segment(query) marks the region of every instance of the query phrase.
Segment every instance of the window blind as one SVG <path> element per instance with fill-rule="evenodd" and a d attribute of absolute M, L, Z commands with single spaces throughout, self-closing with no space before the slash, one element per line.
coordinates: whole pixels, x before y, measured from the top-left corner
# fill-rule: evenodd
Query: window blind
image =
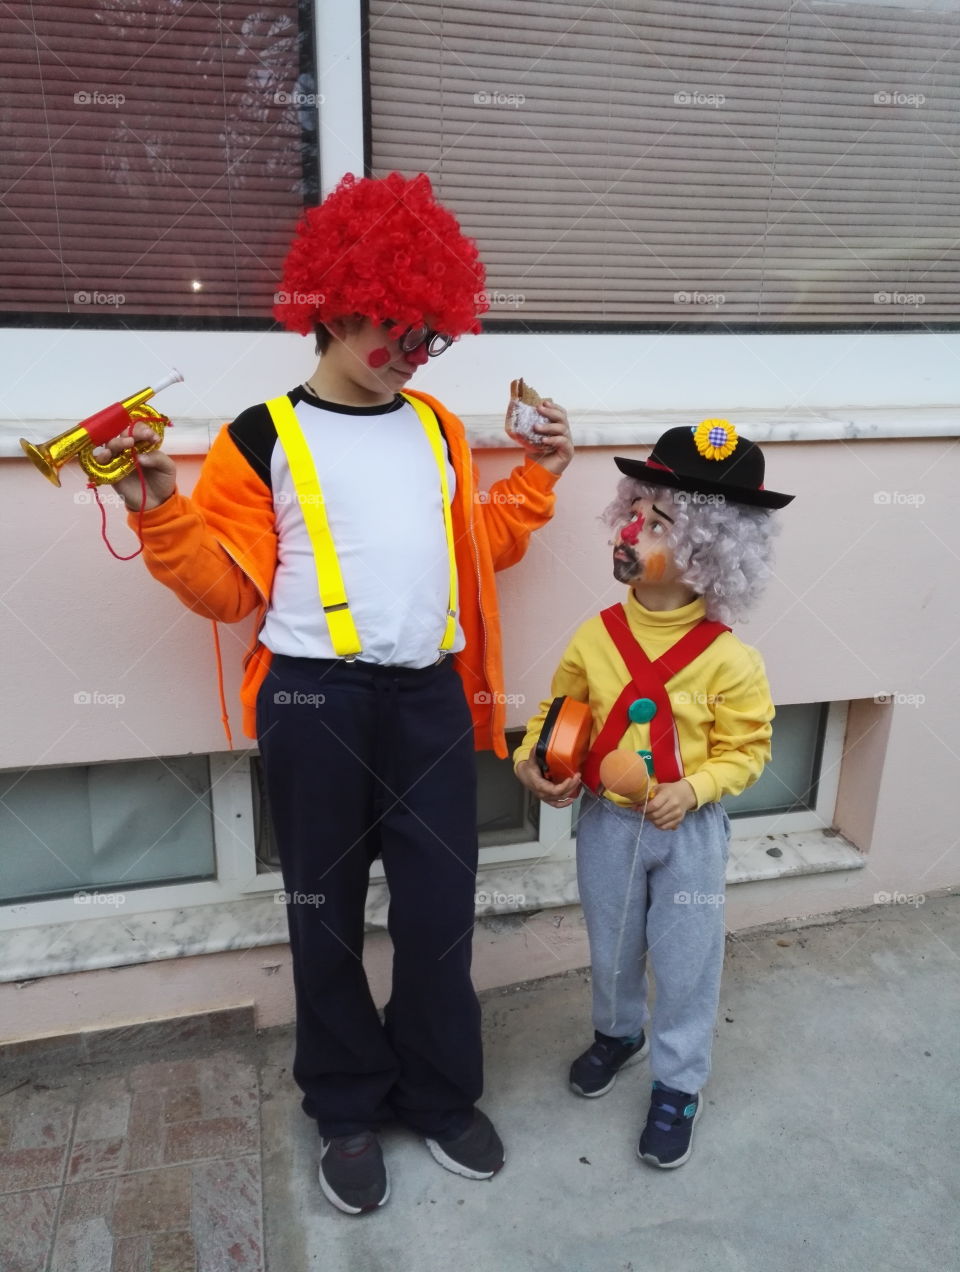
<path fill-rule="evenodd" d="M 920 0 L 907 4 L 801 0 L 646 0 L 585 6 L 577 0 L 524 4 L 467 0 L 369 0 L 369 43 L 372 171 L 426 171 L 479 245 L 488 270 L 489 320 L 706 324 L 892 325 L 957 320 L 960 251 L 960 11 Z"/>
<path fill-rule="evenodd" d="M 304 202 L 316 202 L 316 119 L 311 6 L 292 0 L 258 0 L 258 4 L 172 0 L 108 0 L 32 3 L 15 0 L 0 6 L 0 112 L 5 140 L 0 161 L 0 309 L 9 314 L 41 312 L 82 316 L 269 317 L 282 259 Z"/>

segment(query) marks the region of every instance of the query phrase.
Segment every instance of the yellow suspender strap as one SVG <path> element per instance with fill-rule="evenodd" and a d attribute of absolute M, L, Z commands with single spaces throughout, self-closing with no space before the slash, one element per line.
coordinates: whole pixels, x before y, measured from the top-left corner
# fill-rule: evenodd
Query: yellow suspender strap
<path fill-rule="evenodd" d="M 339 563 L 328 522 L 325 504 L 313 459 L 290 400 L 285 394 L 266 403 L 288 462 L 294 486 L 314 553 L 319 592 L 333 647 L 337 657 L 353 656 L 361 652 L 362 647 L 349 607 Z M 455 641 L 458 585 L 444 442 L 435 413 L 418 399 L 404 394 L 423 425 L 438 467 L 450 573 L 449 600 L 441 651 L 448 651 Z"/>
<path fill-rule="evenodd" d="M 439 473 L 445 533 L 449 566 L 449 599 L 444 634 L 439 649 L 444 652 L 451 649 L 456 636 L 456 619 L 458 600 L 458 581 L 447 470 L 446 447 L 435 412 L 425 403 L 412 395 L 402 394 L 405 400 L 412 406 L 419 418 L 429 440 Z"/>
<path fill-rule="evenodd" d="M 361 652 L 362 646 L 347 601 L 341 570 L 329 526 L 320 484 L 309 448 L 289 398 L 285 394 L 266 403 L 288 462 L 294 486 L 313 550 L 320 598 L 334 650 L 338 657 L 353 656 Z"/>

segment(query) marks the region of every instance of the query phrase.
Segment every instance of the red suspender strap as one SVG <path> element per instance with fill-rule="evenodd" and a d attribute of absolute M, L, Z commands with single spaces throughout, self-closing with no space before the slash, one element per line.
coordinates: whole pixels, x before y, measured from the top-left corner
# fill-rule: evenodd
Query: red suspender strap
<path fill-rule="evenodd" d="M 587 756 L 582 772 L 583 781 L 587 788 L 599 794 L 599 771 L 601 762 L 605 755 L 616 747 L 625 730 L 624 722 L 627 718 L 627 711 L 632 701 L 639 695 L 633 683 L 628 683 L 616 701 Z"/>
<path fill-rule="evenodd" d="M 595 792 L 599 784 L 599 766 L 605 755 L 617 747 L 629 724 L 628 711 L 630 705 L 638 697 L 649 697 L 656 705 L 656 713 L 650 723 L 651 749 L 657 782 L 679 781 L 683 776 L 677 734 L 671 704 L 664 685 L 703 652 L 722 633 L 731 629 L 718 622 L 704 619 L 655 661 L 650 660 L 630 630 L 623 605 L 617 604 L 602 612 L 601 617 L 625 664 L 631 679 L 615 702 L 585 762 L 583 776 L 586 785 Z"/>

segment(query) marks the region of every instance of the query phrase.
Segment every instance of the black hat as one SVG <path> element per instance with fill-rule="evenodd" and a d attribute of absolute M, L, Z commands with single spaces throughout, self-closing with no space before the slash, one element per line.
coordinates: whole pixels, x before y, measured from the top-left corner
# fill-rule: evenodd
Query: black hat
<path fill-rule="evenodd" d="M 765 490 L 763 485 L 765 469 L 764 457 L 758 445 L 737 433 L 733 425 L 722 419 L 707 419 L 694 427 L 682 426 L 671 428 L 661 436 L 646 461 L 615 457 L 615 463 L 622 473 L 639 480 L 689 491 L 722 496 L 731 502 L 772 509 L 785 507 L 795 496 Z"/>

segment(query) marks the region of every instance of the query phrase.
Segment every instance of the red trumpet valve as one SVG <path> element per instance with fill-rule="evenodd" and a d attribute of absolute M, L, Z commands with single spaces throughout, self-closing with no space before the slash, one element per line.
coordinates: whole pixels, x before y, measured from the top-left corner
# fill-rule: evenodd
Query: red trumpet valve
<path fill-rule="evenodd" d="M 117 402 L 80 422 L 80 426 L 87 432 L 92 446 L 99 446 L 127 431 L 131 424 L 130 418 L 122 403 Z"/>

